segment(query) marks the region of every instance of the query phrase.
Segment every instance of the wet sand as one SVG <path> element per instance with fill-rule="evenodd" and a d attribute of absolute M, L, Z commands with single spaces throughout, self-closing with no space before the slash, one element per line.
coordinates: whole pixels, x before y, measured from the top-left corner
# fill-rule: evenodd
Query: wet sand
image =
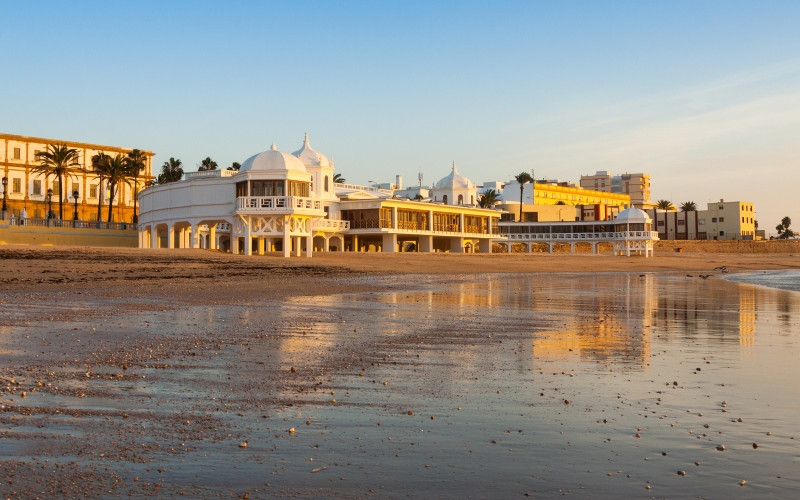
<path fill-rule="evenodd" d="M 563 493 L 594 497 L 757 496 L 789 497 L 800 485 L 793 423 L 798 411 L 798 294 L 727 282 L 712 268 L 724 265 L 731 271 L 800 268 L 794 255 L 664 255 L 651 259 L 582 255 L 338 255 L 303 258 L 243 257 L 199 251 L 36 249 L 5 247 L 0 252 L 6 273 L 0 280 L 0 469 L 5 479 L 0 490 L 5 497 L 158 495 L 203 497 L 334 496 L 552 496 Z"/>

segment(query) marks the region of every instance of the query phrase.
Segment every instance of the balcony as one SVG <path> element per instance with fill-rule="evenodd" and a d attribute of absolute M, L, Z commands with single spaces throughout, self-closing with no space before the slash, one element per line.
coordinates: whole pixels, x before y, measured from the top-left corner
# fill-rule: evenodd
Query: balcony
<path fill-rule="evenodd" d="M 277 196 L 249 197 L 245 196 L 236 198 L 236 212 L 259 213 L 292 213 L 298 211 L 323 211 L 323 205 L 321 200 L 316 198 L 292 196 Z"/>

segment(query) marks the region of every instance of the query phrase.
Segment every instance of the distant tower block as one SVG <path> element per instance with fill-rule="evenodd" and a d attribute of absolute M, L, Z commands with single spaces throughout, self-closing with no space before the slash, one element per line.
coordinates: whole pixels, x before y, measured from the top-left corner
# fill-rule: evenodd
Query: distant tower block
<path fill-rule="evenodd" d="M 402 180 L 402 176 L 400 175 L 396 175 L 396 189 L 401 190 L 403 189 Z"/>

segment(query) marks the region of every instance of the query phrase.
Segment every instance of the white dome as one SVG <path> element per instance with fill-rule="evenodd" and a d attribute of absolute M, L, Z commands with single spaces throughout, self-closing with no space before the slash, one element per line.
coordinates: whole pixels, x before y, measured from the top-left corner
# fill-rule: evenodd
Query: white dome
<path fill-rule="evenodd" d="M 648 223 L 652 221 L 652 220 L 647 213 L 640 209 L 634 207 L 623 210 L 614 220 L 615 223 Z"/>
<path fill-rule="evenodd" d="M 316 166 L 327 167 L 331 166 L 328 158 L 314 150 L 310 145 L 308 135 L 306 132 L 303 147 L 299 150 L 294 152 L 293 155 L 299 159 L 305 166 Z"/>
<path fill-rule="evenodd" d="M 270 150 L 252 156 L 243 162 L 238 172 L 252 171 L 284 173 L 292 171 L 306 172 L 305 166 L 297 157 L 277 150 L 276 146 L 273 144 Z"/>
<path fill-rule="evenodd" d="M 438 181 L 435 185 L 435 189 L 470 189 L 474 188 L 474 184 L 467 178 L 459 174 L 457 171 L 455 162 L 453 162 L 452 170 L 450 174 Z"/>

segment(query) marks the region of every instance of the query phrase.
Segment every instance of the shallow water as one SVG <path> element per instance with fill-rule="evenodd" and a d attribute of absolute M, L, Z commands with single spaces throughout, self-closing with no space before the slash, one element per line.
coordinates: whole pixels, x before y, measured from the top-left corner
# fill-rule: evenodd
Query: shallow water
<path fill-rule="evenodd" d="M 70 381 L 76 390 L 92 389 L 90 400 L 44 393 L 29 395 L 26 405 L 129 412 L 133 418 L 108 431 L 149 458 L 140 464 L 126 452 L 102 462 L 125 478 L 136 476 L 175 493 L 186 490 L 199 497 L 249 492 L 251 498 L 276 494 L 366 496 L 508 497 L 524 494 L 546 497 L 564 493 L 599 498 L 632 497 L 791 497 L 800 486 L 800 439 L 795 426 L 800 409 L 800 293 L 682 275 L 612 273 L 591 275 L 566 274 L 364 278 L 389 290 L 368 293 L 298 297 L 284 301 L 255 300 L 250 304 L 184 307 L 149 315 L 147 329 L 170 336 L 221 339 L 164 361 L 164 368 L 140 367 L 123 380 L 104 378 Z M 4 428 L 35 443 L 38 437 L 65 433 L 80 436 L 106 425 L 94 414 L 74 418 L 52 417 L 43 431 L 30 418 L 4 422 Z M 0 457 L 26 457 L 26 446 L 0 439 Z M 142 333 L 141 318 L 132 315 L 113 327 Z M 81 463 L 99 458 L 70 450 L 60 458 Z M 113 372 L 115 367 L 94 366 L 93 373 Z M 272 370 L 285 374 L 279 381 Z"/>

